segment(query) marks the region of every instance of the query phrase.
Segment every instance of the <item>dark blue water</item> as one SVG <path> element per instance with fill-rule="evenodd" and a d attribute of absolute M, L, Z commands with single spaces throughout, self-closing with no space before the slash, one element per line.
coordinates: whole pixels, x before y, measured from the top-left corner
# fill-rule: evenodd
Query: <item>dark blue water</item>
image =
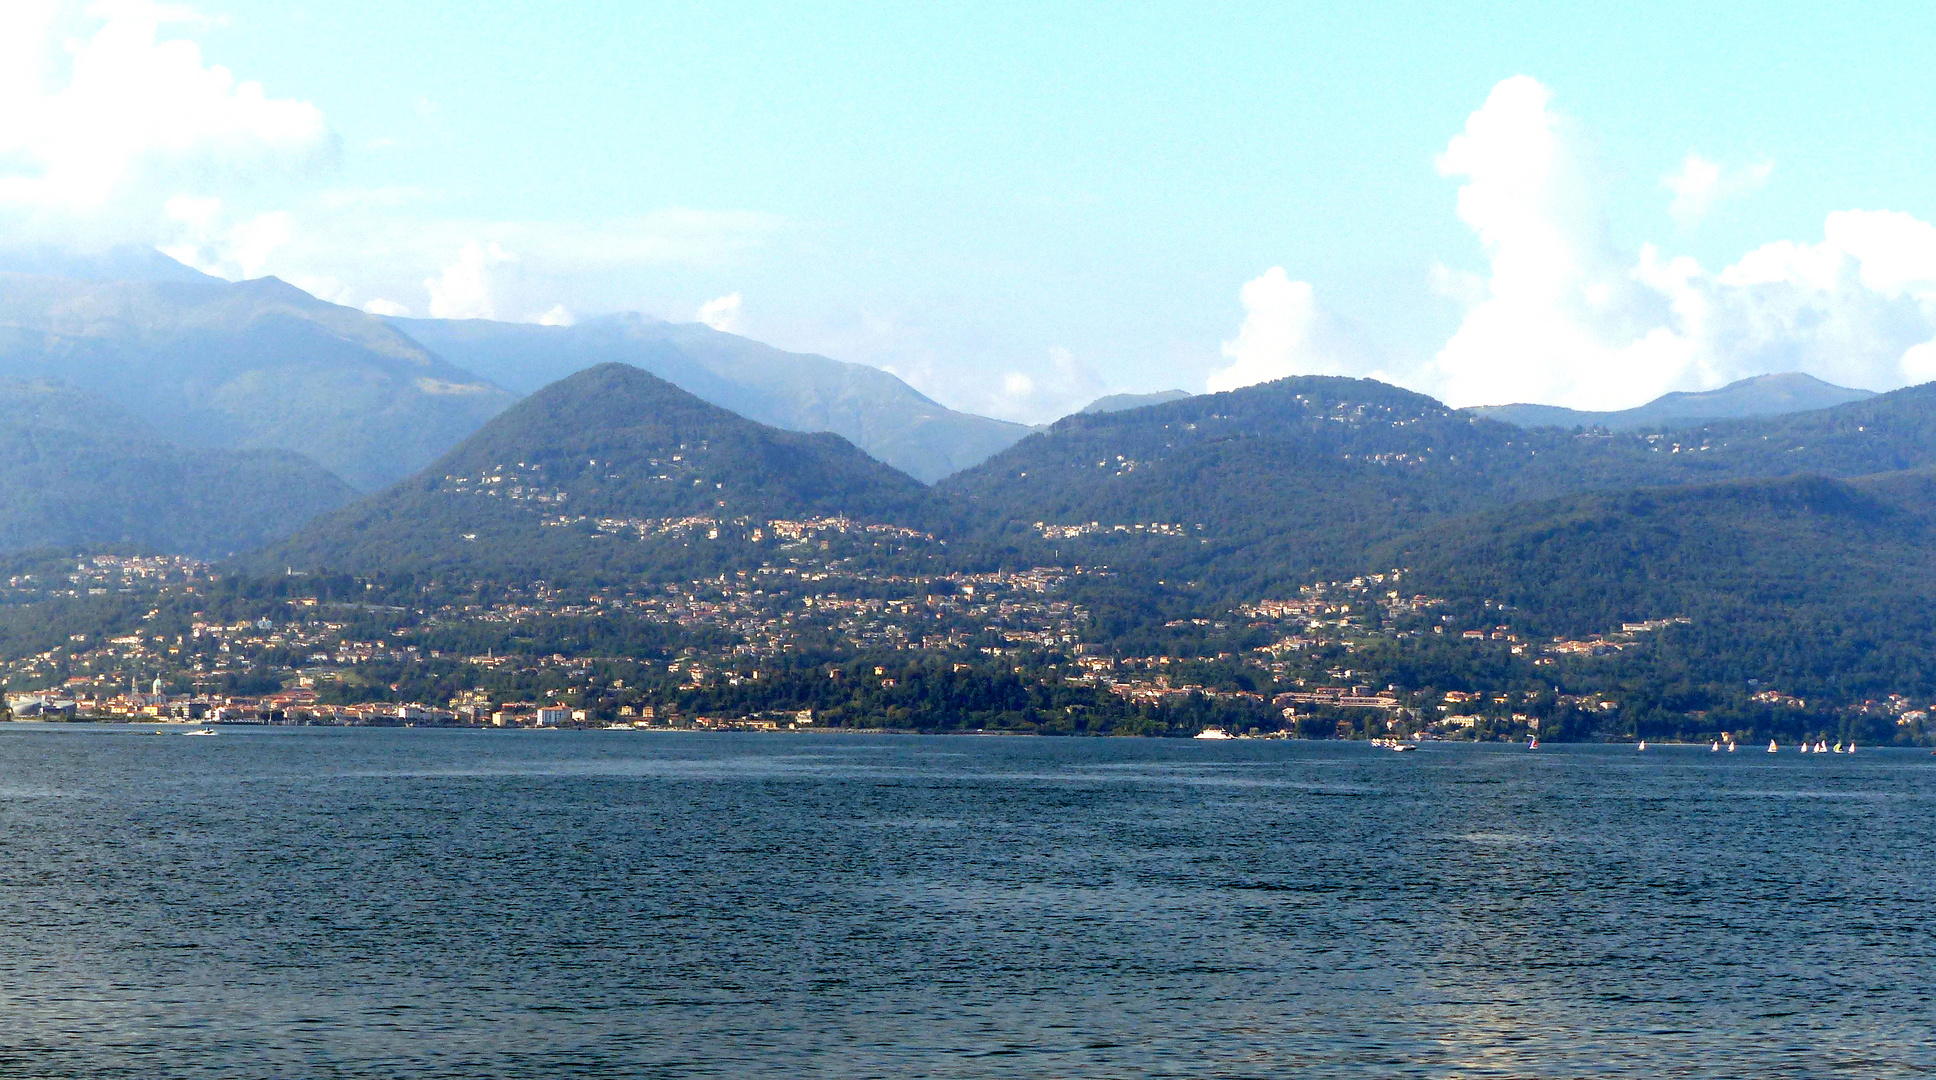
<path fill-rule="evenodd" d="M 1936 1074 L 1931 986 L 1936 985 L 1936 757 L 1866 748 L 1858 757 L 1680 749 L 1435 747 L 1400 755 L 1347 744 L 883 737 L 227 729 L 213 739 L 150 735 L 134 728 L 0 726 L 0 1075 L 328 1077 L 971 1077 L 1904 1077 Z"/>

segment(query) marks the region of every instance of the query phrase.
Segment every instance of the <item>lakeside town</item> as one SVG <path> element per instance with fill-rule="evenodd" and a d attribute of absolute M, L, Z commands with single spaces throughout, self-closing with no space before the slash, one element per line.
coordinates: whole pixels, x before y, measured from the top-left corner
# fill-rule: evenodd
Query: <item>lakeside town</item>
<path fill-rule="evenodd" d="M 415 605 L 298 595 L 255 601 L 242 618 L 222 619 L 194 605 L 219 584 L 207 564 L 181 557 L 96 554 L 75 558 L 59 576 L 11 575 L 5 587 L 15 601 L 30 597 L 129 602 L 130 626 L 118 633 L 76 632 L 58 645 L 0 662 L 11 718 L 107 722 L 760 730 L 915 727 L 923 679 L 993 679 L 1065 702 L 1063 710 L 1187 716 L 1243 734 L 1357 738 L 1522 739 L 1553 732 L 1554 717 L 1615 717 L 1623 703 L 1610 688 L 1568 687 L 1544 672 L 1617 658 L 1688 621 L 1677 617 L 1634 621 L 1591 637 L 1525 641 L 1491 602 L 1462 617 L 1446 600 L 1405 590 L 1402 569 L 1303 587 L 1295 597 L 1238 605 L 1221 618 L 1180 618 L 1162 624 L 1174 650 L 1132 653 L 1095 640 L 1081 587 L 1112 577 L 1107 566 L 1075 566 L 917 576 L 829 563 L 777 566 L 680 582 L 568 591 L 544 583 Z M 1489 688 L 1406 685 L 1389 677 L 1391 652 L 1406 649 L 1478 651 L 1522 672 L 1517 684 Z M 1896 694 L 1862 704 L 1863 714 L 1890 718 L 1906 740 L 1923 738 L 1930 705 Z M 1806 711 L 1808 701 L 1773 687 L 1756 687 L 1749 700 L 1775 710 Z"/>

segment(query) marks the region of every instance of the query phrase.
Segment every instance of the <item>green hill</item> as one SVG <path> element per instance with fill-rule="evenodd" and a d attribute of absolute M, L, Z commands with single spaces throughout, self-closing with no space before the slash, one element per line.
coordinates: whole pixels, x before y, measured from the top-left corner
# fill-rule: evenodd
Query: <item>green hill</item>
<path fill-rule="evenodd" d="M 525 581 L 610 573 L 711 572 L 745 563 L 787 541 L 788 522 L 846 518 L 847 526 L 818 528 L 857 537 L 867 525 L 926 532 L 944 516 L 925 485 L 868 457 L 839 436 L 785 431 L 748 421 L 636 368 L 608 363 L 560 380 L 517 404 L 416 476 L 334 514 L 251 560 L 251 564 L 360 572 L 452 572 Z"/>
<path fill-rule="evenodd" d="M 261 545 L 290 533 L 309 518 L 347 503 L 355 494 L 343 481 L 301 456 L 284 451 L 243 451 L 177 447 L 168 443 L 144 422 L 110 403 L 50 382 L 0 379 L 0 405 L 8 420 L 0 430 L 0 549 L 108 546 L 215 557 Z"/>
<path fill-rule="evenodd" d="M 887 371 L 810 354 L 792 353 L 699 324 L 676 324 L 625 314 L 590 319 L 569 327 L 473 320 L 390 319 L 392 324 L 442 356 L 515 391 L 526 392 L 600 363 L 622 363 L 647 370 L 710 402 L 761 423 L 797 431 L 832 431 L 881 460 L 927 483 L 978 463 L 1029 433 L 1027 426 L 951 410 L 924 396 Z"/>

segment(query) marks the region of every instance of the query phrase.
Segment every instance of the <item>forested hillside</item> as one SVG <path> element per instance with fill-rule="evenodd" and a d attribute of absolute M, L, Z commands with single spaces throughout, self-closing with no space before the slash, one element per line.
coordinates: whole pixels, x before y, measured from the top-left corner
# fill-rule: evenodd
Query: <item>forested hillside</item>
<path fill-rule="evenodd" d="M 965 501 L 988 534 L 1044 557 L 1078 558 L 1106 543 L 1166 576 L 1197 579 L 1233 600 L 1363 569 L 1372 548 L 1442 520 L 1518 502 L 1577 492 L 1803 474 L 1850 476 L 1936 464 L 1936 386 L 1915 387 L 1827 410 L 1772 418 L 1719 421 L 1663 435 L 1527 430 L 1448 409 L 1433 399 L 1370 380 L 1297 378 L 1118 413 L 1072 416 L 939 487 L 943 493 Z M 1099 526 L 1080 535 L 1035 526 Z"/>
<path fill-rule="evenodd" d="M 1444 523 L 1393 545 L 1373 558 L 1409 568 L 1410 586 L 1428 594 L 1495 601 L 1499 618 L 1530 638 L 1584 637 L 1643 620 L 1684 617 L 1691 622 L 1664 630 L 1648 661 L 1658 678 L 1740 688 L 1750 679 L 1778 679 L 1783 690 L 1809 698 L 1844 700 L 1900 690 L 1936 693 L 1936 673 L 1927 664 L 1936 642 L 1936 470 L 1844 480 L 1802 477 L 1591 494 L 1525 504 Z"/>

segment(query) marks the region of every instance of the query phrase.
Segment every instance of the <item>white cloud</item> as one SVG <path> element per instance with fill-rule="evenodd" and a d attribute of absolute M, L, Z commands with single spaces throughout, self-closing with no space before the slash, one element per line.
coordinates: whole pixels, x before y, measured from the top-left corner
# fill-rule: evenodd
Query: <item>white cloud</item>
<path fill-rule="evenodd" d="M 518 260 L 494 241 L 484 245 L 474 241 L 464 245 L 455 261 L 444 268 L 441 275 L 423 282 L 429 294 L 430 317 L 442 319 L 493 319 L 496 314 L 491 278 L 493 269 Z"/>
<path fill-rule="evenodd" d="M 696 312 L 696 320 L 718 331 L 729 333 L 739 333 L 743 325 L 743 298 L 741 293 L 734 292 L 703 303 Z"/>
<path fill-rule="evenodd" d="M 564 304 L 560 303 L 555 305 L 539 316 L 535 321 L 542 325 L 551 326 L 570 326 L 575 324 L 577 318 Z"/>
<path fill-rule="evenodd" d="M 1773 161 L 1765 161 L 1734 169 L 1727 169 L 1691 150 L 1677 171 L 1662 178 L 1662 187 L 1675 195 L 1668 209 L 1675 222 L 1683 227 L 1690 227 L 1706 217 L 1717 202 L 1756 190 L 1765 185 L 1773 169 Z"/>
<path fill-rule="evenodd" d="M 1231 364 L 1208 376 L 1207 390 L 1218 392 L 1294 375 L 1338 375 L 1362 373 L 1373 363 L 1369 350 L 1340 321 L 1319 306 L 1310 283 L 1291 280 L 1283 267 L 1274 267 L 1242 287 L 1239 297 L 1247 313 L 1236 338 L 1222 343 L 1222 354 Z"/>
<path fill-rule="evenodd" d="M 1033 420 L 1067 415 L 1108 392 L 1108 387 L 1091 366 L 1066 347 L 1056 346 L 1046 350 L 1046 364 L 1033 365 L 1027 370 L 1011 370 L 1002 376 L 999 395 L 973 403 L 975 408 L 1004 419 Z"/>
<path fill-rule="evenodd" d="M 69 239 L 166 241 L 177 222 L 165 209 L 172 198 L 222 195 L 267 180 L 285 182 L 329 172 L 336 160 L 339 143 L 314 105 L 270 96 L 259 82 L 239 80 L 226 68 L 206 63 L 196 43 L 163 33 L 170 26 L 202 26 L 208 22 L 186 8 L 130 0 L 90 5 L 83 11 L 74 3 L 11 3 L 0 9 L 0 64 L 11 72 L 0 80 L 0 209 L 18 229 Z"/>
<path fill-rule="evenodd" d="M 1755 374 L 1799 370 L 1842 384 L 1877 389 L 1936 378 L 1936 226 L 1901 212 L 1850 210 L 1828 214 L 1820 243 L 1778 241 L 1759 247 L 1717 272 L 1648 244 L 1624 250 L 1612 239 L 1596 164 L 1572 121 L 1552 107 L 1549 89 L 1522 75 L 1500 82 L 1434 162 L 1441 175 L 1458 180 L 1456 214 L 1475 234 L 1487 259 L 1483 274 L 1433 267 L 1430 287 L 1465 308 L 1461 324 L 1430 361 L 1399 373 L 1399 380 L 1459 405 L 1522 401 L 1604 410 L 1632 406 L 1669 391 L 1706 389 Z M 1242 288 L 1245 322 L 1221 351 L 1229 365 L 1209 376 L 1213 392 L 1292 374 L 1343 374 L 1382 378 L 1376 357 L 1323 308 L 1310 285 L 1275 267 Z M 1721 199 L 1751 190 L 1767 180 L 1769 163 L 1732 170 L 1691 154 L 1667 184 L 1676 194 L 1675 217 L 1691 223 Z"/>
<path fill-rule="evenodd" d="M 1457 212 L 1482 242 L 1490 266 L 1459 327 L 1418 380 L 1455 405 L 1525 401 L 1604 409 L 1636 405 L 1667 391 L 1705 389 L 1754 374 L 1796 369 L 1847 384 L 1881 389 L 1921 375 L 1932 353 L 1917 347 L 1936 338 L 1936 228 L 1905 214 L 1847 210 L 1828 216 L 1822 243 L 1769 243 L 1716 274 L 1689 258 L 1666 257 L 1651 243 L 1627 253 L 1612 242 L 1593 170 L 1566 118 L 1551 108 L 1548 89 L 1528 77 L 1502 81 L 1437 161 L 1441 174 L 1461 180 Z M 1708 182 L 1704 198 L 1726 180 Z"/>
<path fill-rule="evenodd" d="M 410 313 L 410 308 L 400 303 L 382 298 L 372 298 L 361 305 L 363 310 L 373 315 L 395 317 L 407 317 Z"/>

